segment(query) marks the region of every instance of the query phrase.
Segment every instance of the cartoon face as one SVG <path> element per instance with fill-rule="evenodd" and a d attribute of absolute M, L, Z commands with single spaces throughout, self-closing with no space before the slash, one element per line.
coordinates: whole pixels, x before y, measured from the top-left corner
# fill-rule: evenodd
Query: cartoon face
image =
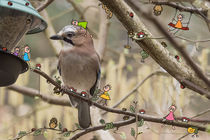
<path fill-rule="evenodd" d="M 170 112 L 174 112 L 176 110 L 176 106 L 175 105 L 171 105 L 173 106 L 170 106 L 169 110 Z"/>
<path fill-rule="evenodd" d="M 179 14 L 177 17 L 178 20 L 182 21 L 183 19 L 183 15 Z"/>
<path fill-rule="evenodd" d="M 16 47 L 15 49 L 15 53 L 19 53 L 20 50 L 19 47 Z"/>
<path fill-rule="evenodd" d="M 78 21 L 77 20 L 73 20 L 72 23 L 72 25 L 78 25 Z"/>
<path fill-rule="evenodd" d="M 103 89 L 105 90 L 103 91 L 107 91 L 106 92 L 110 90 L 111 90 L 111 86 L 110 85 L 106 85 Z"/>
<path fill-rule="evenodd" d="M 30 52 L 30 48 L 27 46 L 24 48 L 26 53 L 29 53 Z"/>

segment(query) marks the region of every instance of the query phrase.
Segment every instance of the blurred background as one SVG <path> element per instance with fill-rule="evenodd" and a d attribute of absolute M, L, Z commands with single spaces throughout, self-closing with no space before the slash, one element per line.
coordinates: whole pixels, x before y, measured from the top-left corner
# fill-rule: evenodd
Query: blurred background
<path fill-rule="evenodd" d="M 57 53 L 55 50 L 56 45 L 62 45 L 50 42 L 49 37 L 53 32 L 57 32 L 65 26 L 71 23 L 72 19 L 80 21 L 87 21 L 89 29 L 93 35 L 94 43 L 96 50 L 100 52 L 101 46 L 105 46 L 102 64 L 101 88 L 108 83 L 113 87 L 110 93 L 111 100 L 108 102 L 108 106 L 111 107 L 138 85 L 143 80 L 149 75 L 157 71 L 162 71 L 162 73 L 153 75 L 128 98 L 121 104 L 117 107 L 118 109 L 125 108 L 129 109 L 129 107 L 134 101 L 138 101 L 138 109 L 144 109 L 148 115 L 163 117 L 169 113 L 168 109 L 172 103 L 178 107 L 175 113 L 176 117 L 192 117 L 201 112 L 210 108 L 210 101 L 187 89 L 181 89 L 179 83 L 175 79 L 168 75 L 164 74 L 164 70 L 154 61 L 149 57 L 142 62 L 141 49 L 136 43 L 129 40 L 130 49 L 124 48 L 127 44 L 128 37 L 128 33 L 114 15 L 110 20 L 107 20 L 105 12 L 102 6 L 97 6 L 100 2 L 96 0 L 55 0 L 53 3 L 40 13 L 48 23 L 48 29 L 44 32 L 32 35 L 28 35 L 23 38 L 19 45 L 23 48 L 26 43 L 31 47 L 31 57 L 30 66 L 34 68 L 36 64 L 41 64 L 41 69 L 53 78 L 59 75 L 56 69 L 57 65 Z M 6 88 L 0 88 L 0 140 L 12 139 L 21 131 L 29 131 L 33 128 L 38 128 L 48 126 L 49 122 L 52 117 L 56 117 L 61 124 L 69 130 L 76 129 L 75 124 L 77 121 L 77 110 L 70 107 L 64 107 L 56 105 L 51 105 L 38 98 L 32 98 L 10 90 Z M 176 38 L 179 42 L 184 44 L 190 55 L 208 76 L 210 75 L 210 42 L 192 42 L 196 40 L 204 40 L 210 38 L 210 33 L 206 24 L 200 17 L 193 14 L 189 26 L 190 31 L 179 31 L 176 35 L 186 38 L 193 41 L 183 40 Z M 162 126 L 159 124 L 145 122 L 144 126 L 139 128 L 139 132 L 143 132 L 138 138 L 138 140 L 160 140 L 177 139 L 186 134 L 188 129 L 178 128 L 172 131 L 171 126 Z M 53 86 L 47 83 L 45 79 L 34 73 L 29 71 L 19 76 L 16 85 L 29 87 L 37 90 L 41 93 L 51 96 L 60 96 L 53 93 Z M 175 9 L 167 6 L 163 6 L 163 10 L 160 16 L 155 17 L 168 29 L 168 23 L 172 21 L 175 13 Z M 47 131 L 46 135 L 36 137 L 31 135 L 24 137 L 23 140 L 44 140 L 69 139 L 58 134 L 54 131 Z M 135 123 L 128 126 L 119 128 L 116 134 L 110 131 L 117 140 L 124 139 L 130 140 L 133 139 L 130 133 L 131 127 L 135 127 Z M 152 33 L 154 37 L 159 37 L 163 36 L 158 31 L 153 24 L 142 18 L 141 19 Z M 106 122 L 118 121 L 123 120 L 123 116 L 116 115 L 111 113 L 106 113 L 103 117 Z M 171 55 L 180 55 L 173 49 L 172 45 L 164 39 L 159 39 L 160 42 L 164 41 L 167 45 L 167 49 L 170 51 Z M 80 140 L 98 140 L 97 136 L 94 132 L 80 138 Z M 198 132 L 199 137 L 195 140 L 205 140 L 209 139 L 210 135 L 206 133 Z M 146 10 L 152 13 L 154 5 L 138 3 Z M 198 119 L 210 120 L 210 112 L 199 117 Z M 34 6 L 37 7 L 44 1 L 31 0 Z M 188 21 L 190 13 L 182 12 L 184 16 L 184 21 Z M 193 139 L 190 134 L 184 139 L 189 140 Z M 68 98 L 65 94 L 62 98 Z M 179 61 L 183 61 L 181 57 Z M 125 137 L 122 137 L 122 132 Z"/>

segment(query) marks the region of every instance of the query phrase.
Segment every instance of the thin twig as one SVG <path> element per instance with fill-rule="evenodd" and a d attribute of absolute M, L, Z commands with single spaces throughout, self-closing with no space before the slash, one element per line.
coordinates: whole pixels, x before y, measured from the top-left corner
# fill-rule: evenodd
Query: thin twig
<path fill-rule="evenodd" d="M 35 10 L 39 11 L 37 12 L 41 12 L 43 10 L 53 2 L 55 0 L 47 0 Z"/>
<path fill-rule="evenodd" d="M 15 136 L 17 137 L 11 140 L 19 140 L 26 136 L 31 134 L 35 132 L 37 130 L 42 130 L 40 131 L 46 130 L 50 130 L 60 132 L 59 134 L 63 134 L 64 133 L 63 129 L 59 129 L 53 128 L 52 128 L 45 127 L 36 129 L 33 131 L 29 130 L 31 131 L 26 132 L 26 134 L 19 136 Z M 74 129 L 76 130 L 65 131 L 65 133 L 70 132 L 68 133 L 73 133 L 79 130 L 82 130 L 80 129 Z"/>
<path fill-rule="evenodd" d="M 111 107 L 114 108 L 118 107 L 123 101 L 124 101 L 129 97 L 135 92 L 137 91 L 139 87 L 143 85 L 148 79 L 155 75 L 158 75 L 169 76 L 169 74 L 165 72 L 159 71 L 155 71 L 157 72 L 154 72 L 149 75 L 135 86 L 130 92 L 125 95 L 127 96 L 125 96 L 121 99 L 115 104 Z"/>
<path fill-rule="evenodd" d="M 88 133 L 99 130 L 103 129 L 105 126 L 106 125 L 101 125 L 99 126 L 91 127 L 84 130 L 76 134 L 72 137 L 68 140 L 76 140 L 80 137 Z M 131 124 L 135 122 L 135 118 L 130 120 L 124 121 L 122 121 L 113 123 L 114 127 L 118 128 L 124 126 Z"/>
<path fill-rule="evenodd" d="M 198 42 L 202 43 L 209 42 L 210 40 L 210 39 L 197 40 L 193 40 L 186 38 L 182 36 L 179 36 L 175 35 L 171 37 L 183 40 L 190 42 L 197 43 Z M 163 36 L 159 36 L 161 37 L 149 37 L 146 39 L 164 39 L 168 37 Z"/>
<path fill-rule="evenodd" d="M 98 45 L 97 50 L 97 51 L 99 55 L 101 62 L 103 59 L 103 58 L 107 45 L 108 32 L 110 23 L 109 24 L 109 20 L 106 17 L 104 12 L 101 7 L 100 12 L 100 20 L 99 31 L 98 40 L 99 38 L 98 42 L 97 47 Z"/>
<path fill-rule="evenodd" d="M 154 1 L 150 3 L 160 5 L 166 5 L 177 9 L 184 12 L 189 12 L 194 13 L 200 15 L 201 15 L 201 13 L 205 15 L 206 15 L 208 11 L 201 8 L 197 9 L 199 8 L 193 7 L 186 7 L 178 4 L 174 2 L 160 2 Z"/>
<path fill-rule="evenodd" d="M 210 112 L 210 109 L 206 109 L 208 110 L 203 111 L 192 117 L 191 118 L 191 119 L 196 118 L 205 114 L 209 112 Z"/>
<path fill-rule="evenodd" d="M 188 133 L 184 135 L 177 140 L 181 140 L 190 134 Z"/>
<path fill-rule="evenodd" d="M 42 100 L 50 104 L 59 105 L 66 106 L 70 106 L 70 103 L 68 99 L 61 98 L 50 96 L 48 96 L 44 93 L 39 93 L 39 91 L 32 88 L 24 87 L 25 86 L 10 85 L 12 86 L 8 86 L 7 88 L 14 91 L 18 92 L 24 95 L 26 95 L 32 97 L 38 97 Z"/>

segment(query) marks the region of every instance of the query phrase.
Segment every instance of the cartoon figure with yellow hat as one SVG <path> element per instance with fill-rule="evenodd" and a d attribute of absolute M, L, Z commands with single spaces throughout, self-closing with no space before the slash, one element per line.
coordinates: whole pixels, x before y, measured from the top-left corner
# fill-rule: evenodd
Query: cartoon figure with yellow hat
<path fill-rule="evenodd" d="M 112 100 L 110 98 L 110 94 L 109 96 L 108 91 L 112 90 L 111 89 L 111 85 L 107 84 L 109 85 L 104 86 L 103 90 L 105 91 L 100 95 L 100 98 L 104 99 L 101 101 L 104 101 L 104 105 L 107 105 L 107 100 Z"/>

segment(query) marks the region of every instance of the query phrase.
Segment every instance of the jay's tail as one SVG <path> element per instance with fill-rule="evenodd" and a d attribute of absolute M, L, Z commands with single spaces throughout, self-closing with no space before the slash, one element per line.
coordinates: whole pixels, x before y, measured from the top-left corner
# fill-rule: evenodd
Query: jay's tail
<path fill-rule="evenodd" d="M 90 111 L 90 107 L 88 103 L 83 101 L 81 101 L 78 105 L 78 117 L 79 125 L 83 128 L 88 128 L 90 126 L 91 122 Z"/>

